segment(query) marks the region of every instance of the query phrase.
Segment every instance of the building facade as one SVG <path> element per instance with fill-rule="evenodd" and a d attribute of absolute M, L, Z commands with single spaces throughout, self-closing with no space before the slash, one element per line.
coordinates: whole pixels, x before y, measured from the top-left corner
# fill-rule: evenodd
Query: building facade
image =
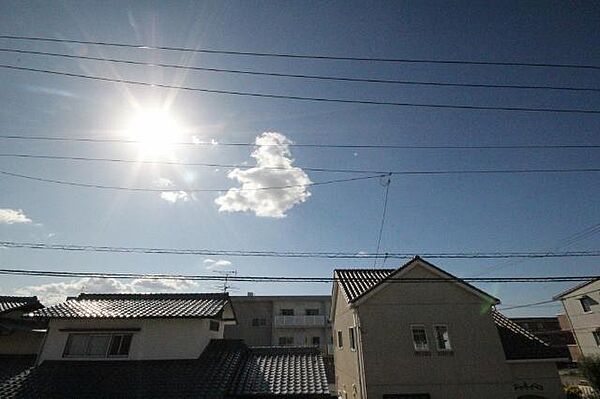
<path fill-rule="evenodd" d="M 529 331 L 551 346 L 561 353 L 561 357 L 572 359 L 571 358 L 569 346 L 576 344 L 572 331 L 563 329 L 559 317 L 518 317 L 510 319 L 524 329 Z M 562 364 L 559 367 L 566 365 L 566 364 Z M 570 360 L 567 364 L 571 363 Z"/>
<path fill-rule="evenodd" d="M 570 330 L 575 338 L 575 342 L 571 347 L 571 352 L 575 362 L 581 356 L 596 356 L 600 355 L 600 279 L 596 279 L 579 285 L 565 291 L 553 298 L 561 301 L 565 312 L 564 315 L 559 316 L 562 320 L 561 326 L 566 330 Z"/>
<path fill-rule="evenodd" d="M 247 296 L 232 296 L 231 299 L 237 315 L 237 324 L 225 326 L 225 339 L 243 339 L 249 346 L 303 346 L 319 348 L 324 355 L 332 354 L 332 337 L 329 317 L 331 306 L 331 296 L 255 296 L 251 294 Z"/>
<path fill-rule="evenodd" d="M 372 398 L 382 399 L 473 398 L 503 399 L 512 398 L 563 398 L 563 393 L 555 362 L 559 360 L 549 346 L 508 319 L 493 310 L 499 300 L 417 257 L 398 269 L 356 269 L 336 270 L 332 306 L 332 326 L 335 343 L 336 384 L 339 395 L 343 398 L 361 399 Z"/>

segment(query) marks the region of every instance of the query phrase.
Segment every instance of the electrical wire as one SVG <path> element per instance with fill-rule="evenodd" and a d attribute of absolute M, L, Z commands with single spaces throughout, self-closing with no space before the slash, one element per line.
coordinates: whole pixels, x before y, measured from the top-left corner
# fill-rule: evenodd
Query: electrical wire
<path fill-rule="evenodd" d="M 228 90 L 210 89 L 206 88 L 145 82 L 135 80 L 111 78 L 45 69 L 26 67 L 21 67 L 12 65 L 0 64 L 0 68 L 22 71 L 41 73 L 99 81 L 156 88 L 176 89 L 185 91 L 258 98 L 279 99 L 298 101 L 318 102 L 352 104 L 373 105 L 417 108 L 440 109 L 467 110 L 485 110 L 542 113 L 577 114 L 586 114 L 591 115 L 600 114 L 600 110 L 582 109 L 544 108 L 520 107 L 498 106 L 460 105 L 401 102 L 370 100 L 361 100 L 326 97 L 317 97 L 286 95 Z"/>
<path fill-rule="evenodd" d="M 376 255 L 379 255 L 381 241 L 386 217 L 388 200 L 389 190 L 391 183 L 391 178 L 392 174 L 390 173 L 382 184 L 385 186 L 384 194 L 384 198 L 382 210 L 382 215 L 379 228 L 377 239 L 376 251 Z M 378 257 L 375 257 L 373 263 L 373 268 L 375 268 L 377 264 Z M 385 262 L 385 257 L 384 260 Z"/>
<path fill-rule="evenodd" d="M 186 255 L 215 256 L 250 257 L 301 258 L 355 259 L 372 259 L 376 257 L 383 258 L 405 259 L 414 257 L 415 253 L 407 252 L 389 252 L 384 254 L 349 252 L 308 252 L 286 251 L 261 251 L 198 249 L 184 249 L 149 247 L 128 247 L 41 243 L 6 241 L 0 241 L 0 247 L 66 251 L 153 254 Z M 511 258 L 555 258 L 578 257 L 600 257 L 600 250 L 590 250 L 586 251 L 544 252 L 456 252 L 422 253 L 422 257 L 434 259 L 488 259 Z"/>
<path fill-rule="evenodd" d="M 95 41 L 51 38 L 30 36 L 10 35 L 0 35 L 0 39 L 5 39 L 23 41 L 55 43 L 65 43 L 91 45 L 134 49 L 153 50 L 160 50 L 193 53 L 218 54 L 225 55 L 282 58 L 307 59 L 317 60 L 374 62 L 397 63 L 437 64 L 462 65 L 502 66 L 519 67 L 552 68 L 581 69 L 600 70 L 600 66 L 595 65 L 575 64 L 543 63 L 523 62 L 510 61 L 508 62 L 490 61 L 466 60 L 451 60 L 429 59 L 369 57 L 342 56 L 326 55 L 284 53 L 270 52 L 258 52 L 223 50 L 199 48 L 191 48 L 171 46 L 154 46 L 146 44 L 132 44 L 101 41 Z"/>
<path fill-rule="evenodd" d="M 369 83 L 416 86 L 443 87 L 480 88 L 505 89 L 532 90 L 572 91 L 573 92 L 600 92 L 600 88 L 554 86 L 493 84 L 486 83 L 482 84 L 449 82 L 405 80 L 372 78 L 361 78 L 304 74 L 281 73 L 234 69 L 214 68 L 184 65 L 163 63 L 147 62 L 123 59 L 68 54 L 43 51 L 38 51 L 8 48 L 0 48 L 0 52 L 22 54 L 37 55 L 78 60 L 87 60 L 148 67 L 155 67 L 171 69 L 234 74 L 256 76 L 263 76 L 283 78 L 290 78 L 329 81 L 359 83 Z"/>
<path fill-rule="evenodd" d="M 593 173 L 600 172 L 600 168 L 547 169 L 501 169 L 495 170 L 491 169 L 485 170 L 423 170 L 419 171 L 401 170 L 397 170 L 387 171 L 383 170 L 361 169 L 325 168 L 299 165 L 294 165 L 291 167 L 279 166 L 260 166 L 261 169 L 274 170 L 294 170 L 294 168 L 299 168 L 305 171 L 314 172 L 343 173 L 389 175 L 434 175 L 457 174 L 520 174 L 543 173 Z M 135 164 L 172 165 L 185 166 L 249 169 L 257 167 L 256 165 L 232 164 L 197 162 L 171 161 L 163 161 L 93 157 L 65 156 L 38 154 L 7 153 L 0 153 L 0 158 L 4 158 L 8 157 L 12 158 L 33 159 L 53 160 L 87 162 L 101 162 Z"/>
<path fill-rule="evenodd" d="M 549 144 L 517 145 L 403 145 L 381 144 L 340 144 L 294 143 L 279 144 L 273 143 L 260 144 L 260 147 L 282 147 L 315 148 L 363 149 L 382 149 L 435 150 L 439 149 L 448 150 L 497 150 L 514 149 L 518 150 L 541 149 L 596 149 L 600 148 L 600 144 L 596 145 L 590 144 L 559 144 L 555 145 Z M 138 144 L 143 142 L 139 140 L 125 139 L 102 137 L 77 137 L 43 136 L 11 135 L 0 135 L 0 139 L 17 140 L 38 141 L 76 142 L 91 143 L 105 143 Z M 223 142 L 199 141 L 191 142 L 177 142 L 171 143 L 168 145 L 187 146 L 213 146 L 254 147 L 259 146 L 255 143 L 249 142 Z"/>

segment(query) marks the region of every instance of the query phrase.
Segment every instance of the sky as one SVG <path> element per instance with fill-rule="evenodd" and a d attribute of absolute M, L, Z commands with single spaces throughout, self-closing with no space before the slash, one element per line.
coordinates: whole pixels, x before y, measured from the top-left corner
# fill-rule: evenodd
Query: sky
<path fill-rule="evenodd" d="M 115 191 L 53 184 L 7 176 L 0 177 L 0 240 L 37 243 L 238 250 L 375 252 L 385 189 L 379 178 L 311 187 L 305 184 L 364 175 L 306 171 L 302 167 L 389 170 L 521 169 L 599 168 L 599 149 L 419 150 L 310 148 L 285 146 L 292 143 L 419 145 L 599 145 L 599 114 L 444 109 L 299 101 L 235 96 L 98 81 L 0 68 L 0 135 L 140 139 L 146 144 L 61 142 L 0 139 L 0 153 L 114 158 L 247 165 L 250 169 L 137 163 L 84 162 L 0 157 L 0 170 L 37 177 L 100 185 L 154 188 L 156 192 Z M 600 6 L 593 2 L 491 2 L 393 1 L 271 2 L 241 1 L 173 2 L 143 1 L 61 2 L 7 1 L 0 3 L 0 34 L 225 50 L 365 57 L 600 65 Z M 392 176 L 380 251 L 417 254 L 442 252 L 598 250 L 600 233 L 563 247 L 567 238 L 600 222 L 598 173 Z M 0 64 L 170 85 L 284 95 L 417 103 L 600 110 L 599 92 L 410 86 L 378 83 L 338 82 L 194 71 L 0 52 Z M 599 70 L 466 65 L 358 62 L 189 53 L 0 39 L 0 47 L 201 67 L 368 78 L 492 84 L 543 85 L 600 88 Z M 226 270 L 237 270 L 239 275 L 332 276 L 334 268 L 373 267 L 373 260 L 292 259 L 70 252 L 0 248 L 0 267 L 18 269 L 215 275 Z M 90 280 L 1 275 L 0 293 L 38 296 L 51 303 L 83 291 L 217 291 L 214 283 L 131 280 Z M 459 277 L 598 275 L 597 258 L 561 258 L 514 261 L 486 259 L 436 259 L 431 262 Z M 505 284 L 477 284 L 508 306 L 548 300 L 573 283 Z M 232 295 L 329 294 L 332 284 L 234 283 Z M 559 303 L 506 311 L 512 316 L 557 314 Z M 274 191 L 229 190 L 292 184 L 300 187 Z M 208 145 L 170 146 L 169 141 L 212 142 Z M 405 261 L 389 258 L 376 266 L 395 268 Z M 254 142 L 256 147 L 220 145 L 231 142 Z M 191 188 L 211 188 L 221 192 L 190 192 Z M 140 132 L 158 132 L 157 142 Z"/>

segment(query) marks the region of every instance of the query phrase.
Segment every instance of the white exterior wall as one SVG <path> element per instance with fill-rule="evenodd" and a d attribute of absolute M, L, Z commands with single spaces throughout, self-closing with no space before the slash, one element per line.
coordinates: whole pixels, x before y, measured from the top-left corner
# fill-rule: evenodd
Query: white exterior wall
<path fill-rule="evenodd" d="M 595 355 L 600 355 L 600 348 L 592 335 L 593 331 L 600 330 L 600 281 L 596 281 L 566 295 L 567 298 L 562 300 L 563 306 L 570 322 L 575 336 L 576 342 L 584 356 Z M 597 304 L 592 305 L 591 312 L 584 312 L 579 299 L 585 296 L 587 296 L 594 300 Z"/>
<path fill-rule="evenodd" d="M 59 330 L 64 329 L 117 329 L 138 328 L 141 330 L 132 332 L 133 337 L 128 358 L 110 358 L 110 360 L 155 360 L 178 359 L 194 359 L 199 357 L 211 339 L 223 339 L 224 322 L 220 321 L 219 332 L 209 331 L 209 319 L 174 319 L 75 319 L 71 320 L 61 319 L 50 320 L 46 338 L 37 363 L 47 360 L 87 360 L 102 361 L 107 359 L 87 358 L 64 358 L 63 354 L 70 332 Z"/>

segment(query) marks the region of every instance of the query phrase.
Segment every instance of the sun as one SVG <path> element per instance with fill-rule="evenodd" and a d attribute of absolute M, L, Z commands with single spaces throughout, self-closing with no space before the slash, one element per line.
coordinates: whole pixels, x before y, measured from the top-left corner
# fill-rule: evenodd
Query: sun
<path fill-rule="evenodd" d="M 181 129 L 174 117 L 166 111 L 159 109 L 147 109 L 145 110 L 140 110 L 132 119 L 127 130 L 130 139 L 138 142 L 139 157 L 145 160 L 174 159 L 173 145 L 181 140 Z"/>

